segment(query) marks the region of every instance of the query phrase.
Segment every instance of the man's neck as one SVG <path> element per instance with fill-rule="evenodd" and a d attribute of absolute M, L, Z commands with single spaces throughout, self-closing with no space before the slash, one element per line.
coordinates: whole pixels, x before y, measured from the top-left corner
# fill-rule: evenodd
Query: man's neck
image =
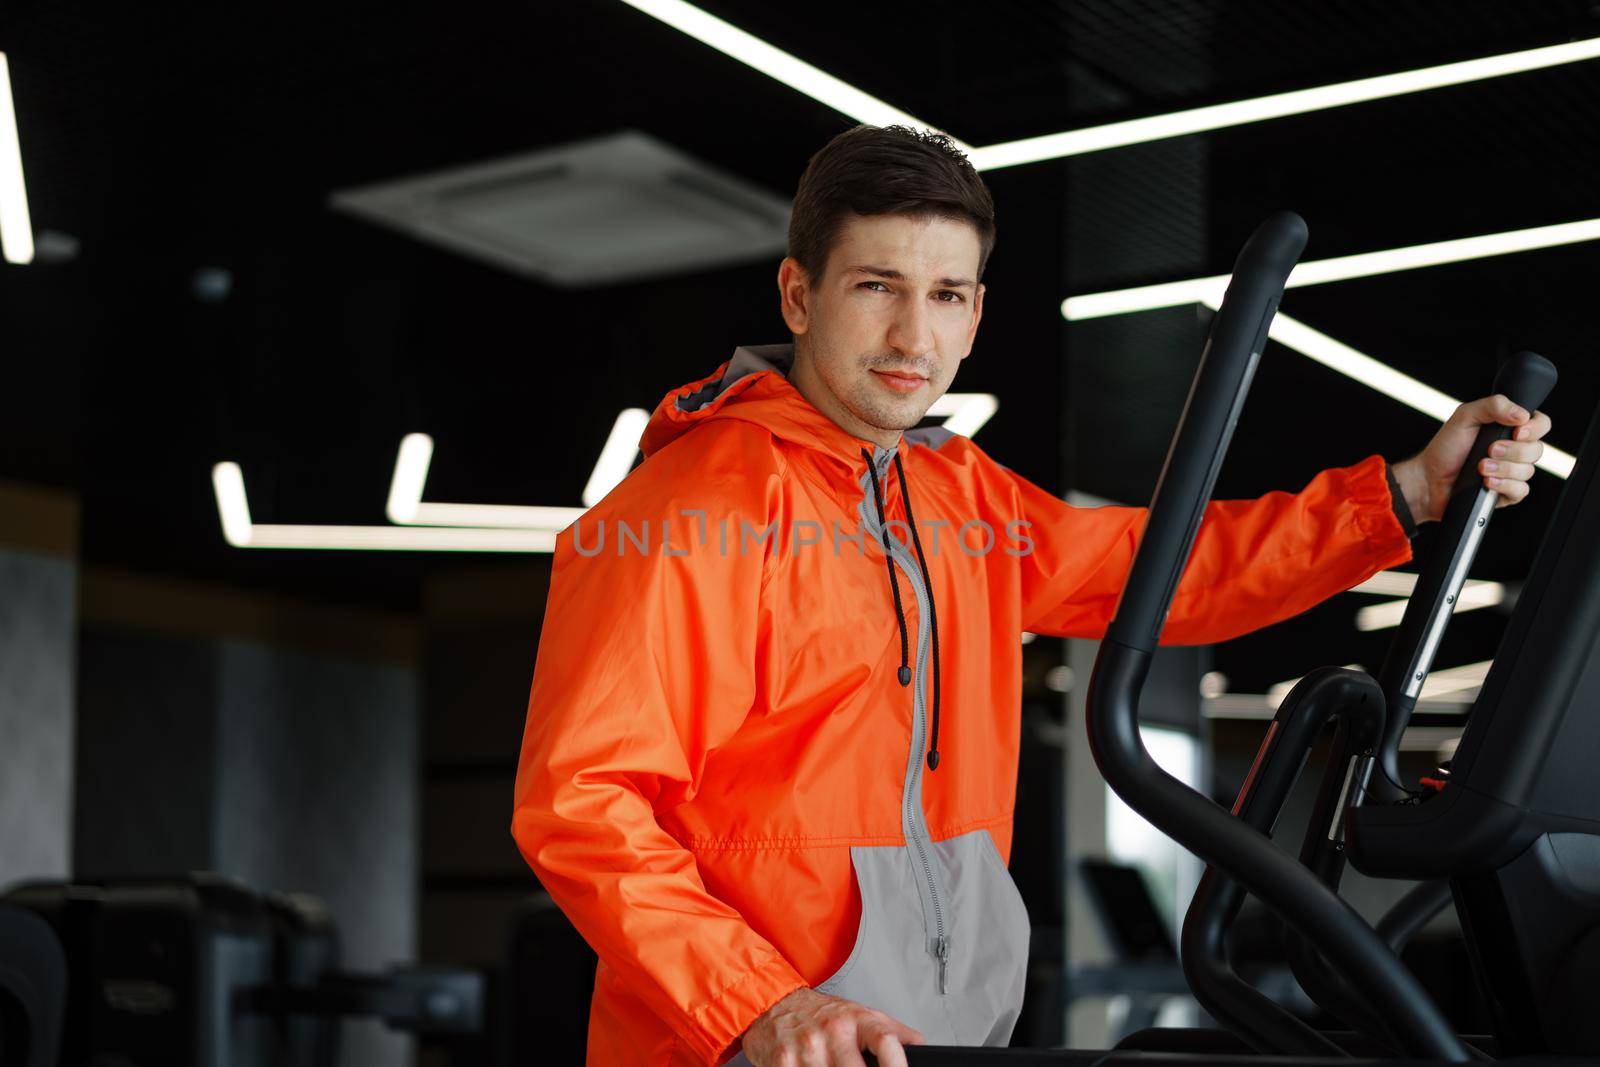
<path fill-rule="evenodd" d="M 879 447 L 893 451 L 897 449 L 901 436 L 901 431 L 872 426 L 859 419 L 844 406 L 821 379 L 797 338 L 795 343 L 793 360 L 788 379 L 798 392 L 819 411 L 851 436 L 872 442 Z"/>

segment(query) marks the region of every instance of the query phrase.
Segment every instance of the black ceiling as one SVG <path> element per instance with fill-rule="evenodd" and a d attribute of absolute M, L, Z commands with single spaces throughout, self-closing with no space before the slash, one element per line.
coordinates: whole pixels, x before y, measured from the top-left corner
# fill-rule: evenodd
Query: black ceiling
<path fill-rule="evenodd" d="M 218 458 L 242 462 L 258 522 L 379 522 L 400 435 L 426 429 L 439 443 L 428 492 L 433 499 L 574 504 L 618 408 L 651 405 L 669 388 L 708 371 L 737 345 L 782 339 L 770 263 L 578 292 L 548 288 L 424 246 L 328 209 L 329 191 L 635 127 L 786 196 L 810 154 L 851 121 L 615 0 L 519 5 L 336 4 L 310 8 L 11 2 L 0 17 L 0 47 L 10 56 L 34 224 L 81 240 L 74 262 L 0 269 L 7 377 L 0 399 L 0 476 L 72 486 L 84 494 L 86 562 L 289 590 L 330 599 L 408 607 L 429 568 L 473 562 L 420 555 L 238 552 L 221 542 L 208 476 Z M 1128 349 L 1099 352 L 1061 322 L 1056 303 L 1067 293 L 1224 271 L 1245 235 L 1270 208 L 1293 207 L 1312 225 L 1309 259 L 1600 215 L 1600 60 L 1090 157 L 990 172 L 1001 221 L 985 324 L 957 386 L 997 392 L 1003 408 L 978 440 L 1003 462 L 1048 486 L 1137 501 L 1149 492 L 1172 423 L 1163 420 L 1194 362 Z M 995 6 L 942 1 L 874 7 L 822 1 L 801 8 L 715 1 L 702 6 L 973 144 L 1598 35 L 1600 6 L 1584 0 L 1286 3 L 1173 0 L 1026 0 Z M 1596 249 L 1580 246 L 1291 292 L 1284 310 L 1446 391 L 1481 392 L 1505 353 L 1535 346 L 1561 365 L 1554 441 L 1574 451 L 1600 392 L 1593 352 Z M 1260 376 L 1219 488 L 1226 496 L 1297 487 L 1323 466 L 1416 449 L 1432 430 L 1428 419 L 1277 347 Z M 1218 655 L 1239 688 L 1253 689 L 1322 662 L 1376 661 L 1382 638 L 1352 639 L 1350 597 Z M 1538 499 L 1497 525 L 1478 572 L 1508 578 L 1525 569 L 1559 483 L 1541 474 Z M 1164 400 L 1147 403 L 1143 387 L 1076 393 L 1064 364 L 1133 366 Z M 1486 611 L 1457 622 L 1442 664 L 1487 656 L 1500 620 Z M 235 289 L 220 305 L 195 300 L 190 278 L 206 265 L 231 270 Z M 1120 167 L 1121 205 L 1083 192 Z M 1107 255 L 1069 254 L 1065 235 L 1082 233 Z"/>

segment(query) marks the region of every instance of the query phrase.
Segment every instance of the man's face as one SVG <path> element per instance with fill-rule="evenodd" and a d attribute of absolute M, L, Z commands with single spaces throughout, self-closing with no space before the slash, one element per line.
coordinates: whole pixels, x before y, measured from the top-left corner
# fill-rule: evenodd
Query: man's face
<path fill-rule="evenodd" d="M 935 400 L 947 390 L 962 359 L 969 355 L 982 309 L 983 286 L 975 282 L 982 247 L 975 227 L 964 221 L 886 215 L 849 217 L 819 279 L 808 279 L 794 259 L 785 259 L 778 275 L 785 319 L 796 338 L 796 386 L 811 401 L 851 433 L 886 444 L 919 423 Z"/>

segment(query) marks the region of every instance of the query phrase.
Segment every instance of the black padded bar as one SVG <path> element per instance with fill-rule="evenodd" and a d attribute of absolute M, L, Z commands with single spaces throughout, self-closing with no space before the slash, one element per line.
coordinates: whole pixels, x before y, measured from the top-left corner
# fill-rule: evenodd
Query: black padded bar
<path fill-rule="evenodd" d="M 1240 252 L 1221 308 L 1215 317 L 1173 442 L 1157 485 L 1151 518 L 1143 533 L 1140 548 L 1108 632 L 1108 638 L 1122 645 L 1148 652 L 1154 649 L 1213 486 L 1261 354 L 1287 277 L 1305 246 L 1307 232 L 1304 221 L 1291 212 L 1279 212 L 1260 225 Z M 1180 565 L 1170 569 L 1160 564 L 1176 558 Z"/>

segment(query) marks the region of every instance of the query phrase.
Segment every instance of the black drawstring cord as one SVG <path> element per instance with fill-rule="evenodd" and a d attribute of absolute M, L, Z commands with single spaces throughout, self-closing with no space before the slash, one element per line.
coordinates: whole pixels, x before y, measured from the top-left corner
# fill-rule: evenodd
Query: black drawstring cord
<path fill-rule="evenodd" d="M 902 498 L 924 584 L 928 594 L 928 606 L 933 652 L 933 707 L 931 737 L 931 745 L 927 760 L 930 771 L 937 769 L 940 759 L 938 748 L 938 735 L 940 720 L 940 669 L 939 646 L 935 600 L 930 578 L 912 510 L 905 473 L 897 450 L 895 454 L 895 462 L 898 474 Z"/>
<path fill-rule="evenodd" d="M 871 455 L 865 448 L 860 451 L 868 463 L 880 525 L 880 529 L 899 628 L 901 645 L 901 664 L 898 671 L 898 680 L 903 687 L 911 682 L 911 671 L 908 665 L 909 652 L 906 624 L 895 571 L 895 567 L 888 544 L 888 536 L 882 492 Z"/>

